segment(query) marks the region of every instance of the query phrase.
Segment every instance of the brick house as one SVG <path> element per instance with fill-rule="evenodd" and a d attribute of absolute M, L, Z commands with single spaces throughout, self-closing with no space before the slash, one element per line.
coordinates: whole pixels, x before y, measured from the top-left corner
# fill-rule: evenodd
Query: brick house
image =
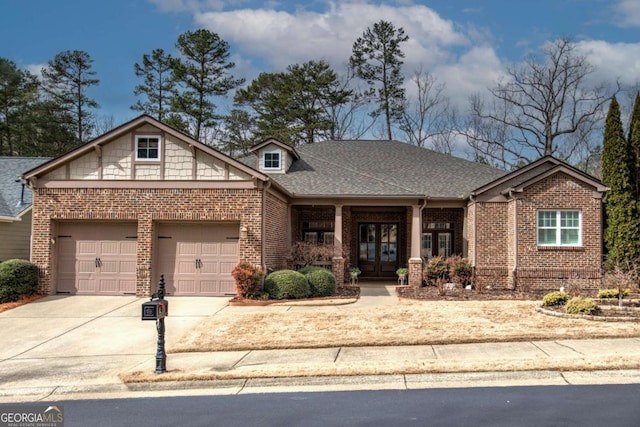
<path fill-rule="evenodd" d="M 347 266 L 359 266 L 365 279 L 395 279 L 396 268 L 409 266 L 409 284 L 420 284 L 423 260 L 438 255 L 460 254 L 471 259 L 480 275 L 488 275 L 503 286 L 558 287 L 558 281 L 576 277 L 592 287 L 600 278 L 602 196 L 606 189 L 599 181 L 549 156 L 511 173 L 395 141 L 325 141 L 294 149 L 273 139 L 252 147 L 251 154 L 237 161 L 151 118 L 145 114 L 68 153 L 24 173 L 23 177 L 33 189 L 33 260 L 42 270 L 41 293 L 148 295 L 154 291 L 160 274 L 166 276 L 169 295 L 225 295 L 235 293 L 230 271 L 240 260 L 274 269 L 285 267 L 290 246 L 298 240 L 333 246 L 332 269 L 340 281 L 345 279 Z"/>

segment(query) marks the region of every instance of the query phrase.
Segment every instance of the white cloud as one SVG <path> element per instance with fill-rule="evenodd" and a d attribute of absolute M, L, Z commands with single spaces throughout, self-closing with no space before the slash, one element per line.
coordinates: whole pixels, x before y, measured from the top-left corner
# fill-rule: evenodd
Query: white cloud
<path fill-rule="evenodd" d="M 35 76 L 39 79 L 41 79 L 42 75 L 42 69 L 48 66 L 48 64 L 44 63 L 40 64 L 28 64 L 22 68 L 26 69 L 29 73 L 30 73 Z"/>
<path fill-rule="evenodd" d="M 618 19 L 621 26 L 628 27 L 640 27 L 640 2 L 637 0 L 618 0 L 617 4 L 614 7 L 618 15 L 617 19 Z"/>
<path fill-rule="evenodd" d="M 367 27 L 381 20 L 391 21 L 396 27 L 402 27 L 411 39 L 401 47 L 405 53 L 405 68 L 411 71 L 421 64 L 428 68 L 450 57 L 450 48 L 469 44 L 469 38 L 450 21 L 443 19 L 432 10 L 424 6 L 402 6 L 396 7 L 363 3 L 329 3 L 327 10 L 321 12 L 298 9 L 292 13 L 270 9 L 244 9 L 219 12 L 213 11 L 195 14 L 195 23 L 218 33 L 237 50 L 249 55 L 258 57 L 271 70 L 280 70 L 291 64 L 322 58 L 338 69 L 348 61 L 353 43 Z"/>
<path fill-rule="evenodd" d="M 640 79 L 640 43 L 611 43 L 604 41 L 594 40 L 592 41 L 582 41 L 577 43 L 577 49 L 586 56 L 587 60 L 596 68 L 593 78 L 604 82 L 613 84 L 617 79 L 624 85 L 636 85 Z"/>
<path fill-rule="evenodd" d="M 472 48 L 463 54 L 453 62 L 448 64 L 441 64 L 434 69 L 434 74 L 438 77 L 438 81 L 446 83 L 447 89 L 447 93 L 450 98 L 452 103 L 463 111 L 467 108 L 469 96 L 475 93 L 486 94 L 487 88 L 495 85 L 495 84 L 503 74 L 503 66 L 495 51 L 490 46 L 481 46 Z"/>

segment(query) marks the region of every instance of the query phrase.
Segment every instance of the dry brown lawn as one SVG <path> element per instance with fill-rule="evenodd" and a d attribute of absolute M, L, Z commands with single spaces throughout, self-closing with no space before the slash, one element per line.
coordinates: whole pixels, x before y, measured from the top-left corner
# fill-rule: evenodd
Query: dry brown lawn
<path fill-rule="evenodd" d="M 294 307 L 284 312 L 274 308 L 267 307 L 259 312 L 243 312 L 243 308 L 226 310 L 207 319 L 184 335 L 168 352 L 218 351 L 359 346 L 416 345 L 571 339 L 629 337 L 640 337 L 640 322 L 600 322 L 581 319 L 559 318 L 538 313 L 534 309 L 540 302 L 530 301 L 401 301 L 398 305 L 356 308 L 347 306 L 337 307 L 332 306 L 310 308 Z"/>

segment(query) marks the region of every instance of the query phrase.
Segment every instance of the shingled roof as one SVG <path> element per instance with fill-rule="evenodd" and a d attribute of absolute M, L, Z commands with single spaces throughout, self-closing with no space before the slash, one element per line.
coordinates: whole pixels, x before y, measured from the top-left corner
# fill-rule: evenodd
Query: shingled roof
<path fill-rule="evenodd" d="M 22 183 L 16 180 L 22 173 L 39 165 L 51 159 L 41 157 L 0 157 L 0 217 L 9 218 L 13 219 L 19 217 L 21 213 L 31 205 L 31 191 L 27 189 L 23 189 Z"/>
<path fill-rule="evenodd" d="M 294 196 L 307 197 L 352 196 L 357 197 L 424 197 L 442 199 L 464 199 L 474 190 L 504 175 L 506 171 L 397 141 L 360 140 L 326 141 L 305 145 L 295 149 L 301 158 L 295 160 L 286 174 L 269 174 L 273 180 Z"/>

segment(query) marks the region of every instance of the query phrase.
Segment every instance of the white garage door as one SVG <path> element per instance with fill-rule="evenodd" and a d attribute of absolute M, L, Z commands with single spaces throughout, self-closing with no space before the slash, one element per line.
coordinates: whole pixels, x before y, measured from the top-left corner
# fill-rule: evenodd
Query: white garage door
<path fill-rule="evenodd" d="M 201 224 L 187 223 L 162 223 L 158 226 L 156 277 L 164 273 L 167 293 L 173 295 L 221 296 L 235 294 L 235 284 L 231 274 L 238 261 L 239 223 L 205 223 Z"/>
<path fill-rule="evenodd" d="M 136 262 L 137 228 L 135 223 L 105 222 L 87 222 L 85 223 L 59 223 L 56 243 L 58 251 L 56 290 L 60 293 L 100 295 L 136 294 Z"/>

